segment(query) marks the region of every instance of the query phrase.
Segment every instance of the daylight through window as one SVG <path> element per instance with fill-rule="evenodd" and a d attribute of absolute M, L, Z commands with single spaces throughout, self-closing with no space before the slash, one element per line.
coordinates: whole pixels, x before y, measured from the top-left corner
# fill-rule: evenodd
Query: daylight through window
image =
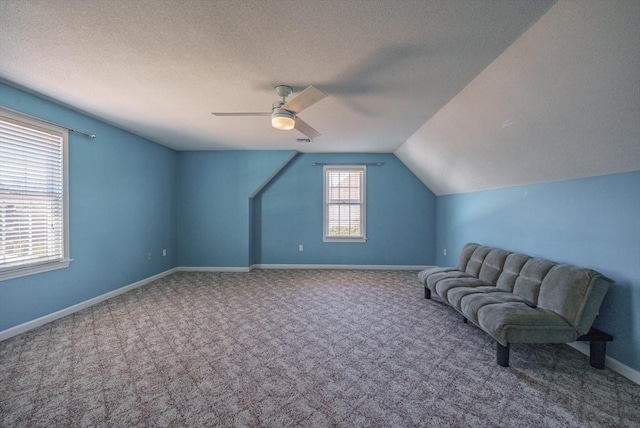
<path fill-rule="evenodd" d="M 347 166 L 339 166 L 325 165 L 324 170 L 324 240 L 340 242 L 362 242 L 366 241 L 365 224 L 365 198 L 366 166 L 361 165 Z"/>
<path fill-rule="evenodd" d="M 68 131 L 7 112 L 0 110 L 0 279 L 8 279 L 68 266 L 66 170 L 66 151 Z"/>

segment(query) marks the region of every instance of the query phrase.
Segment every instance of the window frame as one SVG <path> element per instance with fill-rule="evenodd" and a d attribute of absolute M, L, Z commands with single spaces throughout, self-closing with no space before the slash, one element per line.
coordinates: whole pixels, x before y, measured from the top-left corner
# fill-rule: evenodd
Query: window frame
<path fill-rule="evenodd" d="M 334 243 L 364 243 L 367 241 L 366 225 L 366 185 L 367 169 L 366 165 L 358 164 L 347 165 L 339 164 L 328 164 L 323 166 L 323 242 Z M 329 230 L 329 206 L 327 194 L 328 188 L 327 172 L 334 170 L 357 170 L 362 171 L 362 177 L 360 187 L 361 200 L 359 204 L 360 208 L 360 222 L 361 236 L 331 236 L 328 234 Z"/>
<path fill-rule="evenodd" d="M 62 139 L 61 147 L 62 153 L 62 229 L 62 253 L 59 259 L 44 261 L 28 262 L 18 265 L 4 268 L 0 266 L 0 281 L 4 281 L 16 278 L 37 274 L 68 267 L 72 259 L 70 258 L 69 217 L 69 170 L 68 153 L 69 131 L 67 129 L 4 109 L 0 106 L 0 119 L 6 122 L 15 124 L 36 130 L 40 132 L 44 132 L 60 136 Z"/>

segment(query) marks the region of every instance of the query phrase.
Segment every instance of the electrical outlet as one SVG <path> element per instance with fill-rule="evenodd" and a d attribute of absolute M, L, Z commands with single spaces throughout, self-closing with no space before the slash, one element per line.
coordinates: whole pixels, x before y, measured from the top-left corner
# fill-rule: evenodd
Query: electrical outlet
<path fill-rule="evenodd" d="M 304 249 L 304 247 L 301 243 L 298 248 L 298 249 L 301 253 Z"/>
<path fill-rule="evenodd" d="M 151 252 L 150 251 L 147 255 L 147 258 L 149 261 L 152 260 L 152 256 L 153 256 Z"/>
<path fill-rule="evenodd" d="M 447 254 L 447 249 L 445 249 L 447 248 L 443 249 L 443 255 L 446 256 Z"/>
<path fill-rule="evenodd" d="M 164 248 L 162 254 L 164 258 L 167 254 L 167 250 L 165 249 Z"/>

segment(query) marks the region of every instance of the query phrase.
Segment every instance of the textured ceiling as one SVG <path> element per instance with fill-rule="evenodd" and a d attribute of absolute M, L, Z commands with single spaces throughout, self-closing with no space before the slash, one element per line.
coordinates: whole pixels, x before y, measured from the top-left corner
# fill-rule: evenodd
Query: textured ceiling
<path fill-rule="evenodd" d="M 432 117 L 394 153 L 437 195 L 466 192 L 510 186 L 594 176 L 640 169 L 640 2 L 636 0 L 626 1 L 573 1 L 561 0 L 455 97 Z"/>
<path fill-rule="evenodd" d="M 164 145 L 180 150 L 240 149 L 296 149 L 300 151 L 351 152 L 393 152 L 457 94 L 551 7 L 555 0 L 520 1 L 506 0 L 429 0 L 425 1 L 389 0 L 202 1 L 186 0 L 0 0 L 0 78 Z M 303 136 L 296 131 L 277 131 L 271 128 L 268 117 L 213 117 L 211 111 L 268 111 L 277 97 L 272 87 L 284 83 L 299 91 L 311 83 L 330 95 L 299 115 L 323 135 L 305 146 L 294 141 Z"/>
<path fill-rule="evenodd" d="M 0 79 L 67 105 L 176 150 L 267 149 L 293 149 L 309 152 L 394 152 L 437 195 L 640 170 L 640 0 L 458 1 L 357 0 L 233 1 L 156 0 L 0 0 Z M 311 84 L 330 95 L 299 115 L 323 135 L 310 144 L 295 143 L 299 132 L 273 130 L 268 117 L 213 117 L 211 111 L 268 111 L 277 97 L 273 88 L 279 84 L 292 85 L 297 92 Z"/>

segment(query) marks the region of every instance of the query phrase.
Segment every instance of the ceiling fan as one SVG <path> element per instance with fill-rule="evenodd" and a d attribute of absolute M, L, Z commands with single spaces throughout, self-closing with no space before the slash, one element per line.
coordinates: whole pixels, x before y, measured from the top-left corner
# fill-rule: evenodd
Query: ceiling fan
<path fill-rule="evenodd" d="M 271 116 L 272 120 L 272 126 L 279 130 L 290 130 L 294 128 L 311 139 L 322 135 L 296 115 L 302 111 L 326 97 L 327 95 L 313 86 L 308 87 L 292 99 L 287 102 L 287 97 L 291 95 L 293 90 L 290 86 L 280 85 L 275 88 L 277 93 L 282 99 L 273 103 L 271 112 L 213 112 L 212 114 L 216 116 Z"/>

